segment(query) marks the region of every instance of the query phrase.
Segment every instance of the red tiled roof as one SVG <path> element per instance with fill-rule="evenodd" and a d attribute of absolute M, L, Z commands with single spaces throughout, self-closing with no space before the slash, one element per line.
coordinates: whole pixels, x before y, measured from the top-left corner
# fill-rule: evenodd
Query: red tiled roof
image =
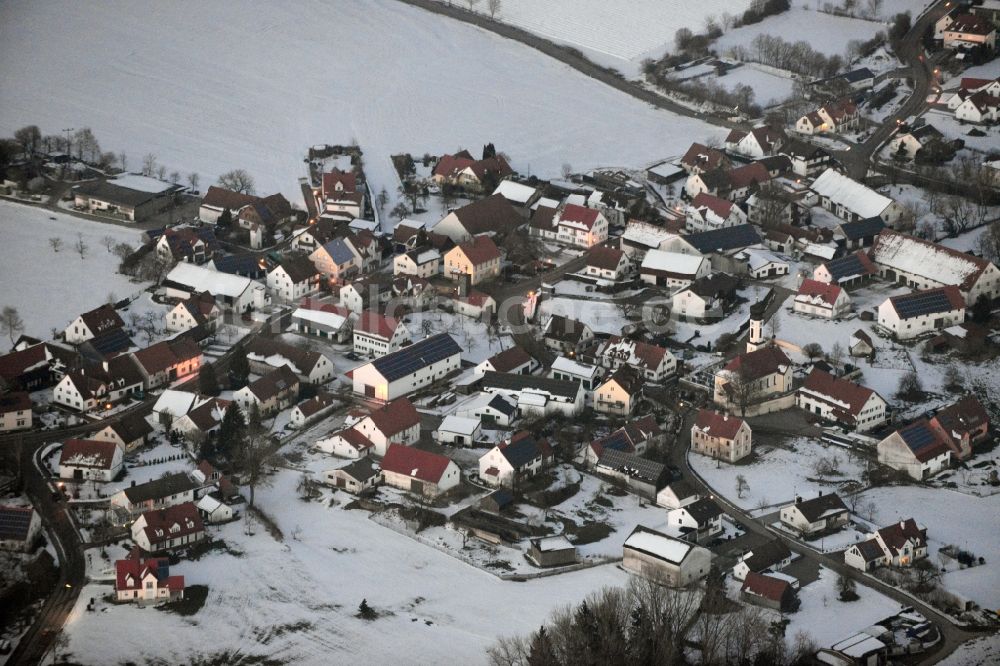
<path fill-rule="evenodd" d="M 204 532 L 204 526 L 194 502 L 185 502 L 180 504 L 161 509 L 147 511 L 142 514 L 146 521 L 146 526 L 143 530 L 152 546 L 168 538 L 176 539 L 186 535 Z M 175 531 L 170 531 L 173 526 L 180 528 Z"/>
<path fill-rule="evenodd" d="M 385 316 L 371 310 L 367 310 L 362 312 L 360 316 L 354 325 L 354 330 L 367 334 L 371 336 L 376 336 L 387 340 L 391 339 L 400 322 L 391 317 Z"/>
<path fill-rule="evenodd" d="M 592 228 L 598 217 L 599 211 L 575 204 L 566 204 L 559 217 L 560 222 L 564 222 L 583 225 L 588 229 Z"/>
<path fill-rule="evenodd" d="M 748 379 L 758 379 L 776 373 L 782 372 L 782 368 L 790 366 L 791 362 L 781 350 L 773 346 L 768 346 L 755 351 L 740 355 L 730 361 L 724 369 L 731 372 L 740 372 L 745 370 Z"/>
<path fill-rule="evenodd" d="M 967 395 L 955 403 L 939 411 L 932 419 L 932 423 L 940 427 L 948 437 L 952 438 L 953 431 L 960 434 L 970 433 L 988 427 L 989 417 L 982 405 L 973 395 Z"/>
<path fill-rule="evenodd" d="M 249 384 L 247 388 L 260 402 L 265 402 L 294 386 L 298 386 L 299 382 L 298 378 L 289 365 L 283 365 Z"/>
<path fill-rule="evenodd" d="M 64 443 L 61 453 L 59 464 L 72 466 L 107 470 L 111 468 L 117 446 L 114 442 L 110 442 L 90 440 L 70 439 Z"/>
<path fill-rule="evenodd" d="M 258 202 L 260 198 L 254 195 L 240 193 L 216 186 L 210 186 L 202 201 L 202 205 L 212 207 L 223 209 L 229 209 L 233 214 L 245 206 Z"/>
<path fill-rule="evenodd" d="M 29 370 L 39 367 L 48 362 L 45 344 L 40 343 L 19 351 L 14 351 L 0 357 L 0 378 L 9 382 L 16 379 Z"/>
<path fill-rule="evenodd" d="M 322 189 L 324 197 L 330 198 L 336 190 L 336 186 L 339 182 L 343 187 L 342 193 L 353 193 L 357 191 L 357 182 L 356 175 L 352 172 L 346 172 L 335 169 L 330 172 L 323 173 L 322 178 Z"/>
<path fill-rule="evenodd" d="M 496 372 L 508 373 L 525 364 L 531 362 L 532 358 L 525 350 L 518 346 L 514 346 L 493 356 L 488 359 Z"/>
<path fill-rule="evenodd" d="M 912 540 L 919 545 L 926 546 L 926 535 L 925 530 L 921 529 L 916 523 L 912 517 L 905 520 L 879 529 L 877 533 L 885 544 L 894 554 L 902 548 L 908 540 Z"/>
<path fill-rule="evenodd" d="M 692 204 L 696 209 L 707 208 L 723 219 L 728 218 L 732 210 L 733 203 L 705 192 L 701 192 L 692 200 Z"/>
<path fill-rule="evenodd" d="M 474 266 L 479 266 L 500 258 L 500 250 L 489 236 L 477 236 L 471 240 L 461 243 L 458 246 L 465 255 Z"/>
<path fill-rule="evenodd" d="M 665 348 L 638 340 L 629 340 L 613 334 L 608 340 L 607 344 L 604 348 L 603 353 L 608 353 L 614 347 L 618 347 L 623 348 L 630 347 L 631 352 L 641 363 L 646 368 L 651 369 L 655 369 L 659 367 L 669 350 Z"/>
<path fill-rule="evenodd" d="M 728 160 L 723 153 L 718 150 L 711 148 L 699 143 L 693 143 L 681 159 L 681 164 L 691 167 L 697 167 L 706 171 L 715 169 L 725 164 Z"/>
<path fill-rule="evenodd" d="M 813 368 L 803 385 L 801 389 L 831 398 L 834 402 L 839 403 L 836 410 L 843 410 L 840 404 L 848 404 L 847 413 L 852 417 L 856 418 L 874 392 L 873 390 L 850 381 L 836 377 L 818 368 Z"/>
<path fill-rule="evenodd" d="M 624 254 L 622 250 L 608 247 L 604 245 L 598 245 L 590 250 L 587 256 L 587 266 L 593 266 L 600 269 L 613 271 L 617 269 Z"/>
<path fill-rule="evenodd" d="M 754 183 L 758 184 L 767 182 L 771 179 L 767 168 L 762 164 L 758 162 L 755 162 L 733 169 L 729 173 L 729 180 L 733 188 L 740 188 L 748 186 Z"/>
<path fill-rule="evenodd" d="M 960 82 L 960 90 L 974 91 L 992 83 L 995 79 L 987 79 L 968 77 L 963 77 Z"/>
<path fill-rule="evenodd" d="M 387 437 L 391 437 L 412 427 L 420 424 L 421 418 L 413 404 L 406 398 L 399 398 L 388 403 L 379 409 L 372 412 L 369 416 L 377 429 Z"/>
<path fill-rule="evenodd" d="M 799 300 L 798 296 L 803 296 L 809 299 L 818 298 L 828 305 L 833 306 L 842 292 L 842 288 L 834 284 L 829 284 L 810 279 L 805 279 L 800 286 L 796 299 Z"/>
<path fill-rule="evenodd" d="M 169 576 L 161 580 L 158 575 L 160 571 L 169 572 L 169 562 L 167 558 L 150 558 L 144 561 L 137 558 L 122 559 L 115 562 L 116 572 L 116 582 L 115 587 L 116 591 L 139 589 L 147 572 L 151 572 L 159 581 L 159 586 L 174 589 L 184 589 L 184 576 Z M 133 584 L 127 583 L 130 577 Z"/>
<path fill-rule="evenodd" d="M 360 431 L 353 428 L 349 428 L 337 432 L 335 436 L 339 436 L 355 449 L 360 451 L 368 449 L 374 446 L 370 439 L 365 436 Z"/>
<path fill-rule="evenodd" d="M 969 33 L 979 35 L 987 35 L 995 30 L 991 23 L 983 16 L 975 14 L 962 14 L 955 17 L 954 21 L 945 28 L 945 32 L 950 32 Z"/>
<path fill-rule="evenodd" d="M 447 457 L 407 446 L 392 443 L 388 448 L 381 465 L 383 471 L 396 473 L 431 483 L 438 483 L 452 461 Z"/>
<path fill-rule="evenodd" d="M 25 392 L 13 392 L 0 395 L 0 414 L 23 411 L 27 411 L 32 409 L 32 404 L 29 393 Z"/>
<path fill-rule="evenodd" d="M 716 437 L 724 439 L 733 439 L 745 421 L 737 417 L 721 414 L 712 410 L 700 409 L 694 424 L 696 428 L 712 437 Z"/>
<path fill-rule="evenodd" d="M 104 333 L 115 329 L 124 327 L 124 322 L 112 305 L 105 304 L 95 309 L 81 315 L 83 321 L 94 335 Z"/>
<path fill-rule="evenodd" d="M 776 602 L 780 602 L 783 596 L 790 587 L 789 582 L 785 580 L 763 574 L 753 572 L 749 572 L 744 580 L 741 590 Z"/>

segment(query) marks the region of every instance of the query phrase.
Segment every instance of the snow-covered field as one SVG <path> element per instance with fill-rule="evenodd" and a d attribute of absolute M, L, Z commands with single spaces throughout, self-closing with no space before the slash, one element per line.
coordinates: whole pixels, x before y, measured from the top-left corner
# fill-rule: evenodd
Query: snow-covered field
<path fill-rule="evenodd" d="M 504 0 L 496 19 L 559 43 L 576 48 L 596 63 L 617 69 L 629 77 L 638 76 L 643 58 L 657 58 L 673 48 L 674 35 L 678 29 L 686 27 L 697 33 L 702 32 L 705 19 L 711 16 L 718 18 L 722 13 L 741 14 L 750 4 L 748 0 L 703 0 L 699 2 L 670 2 L 662 0 L 630 0 L 627 4 L 611 3 L 600 0 Z M 476 11 L 487 12 L 487 2 L 477 4 Z M 449 4 L 466 4 L 459 0 L 451 0 Z"/>
<path fill-rule="evenodd" d="M 6 63 L 0 85 L 0 131 L 7 134 L 31 122 L 52 133 L 62 127 L 91 127 L 105 150 L 126 151 L 133 166 L 148 152 L 171 169 L 199 173 L 205 186 L 226 170 L 242 166 L 256 177 L 258 191 L 282 191 L 292 202 L 302 202 L 297 180 L 304 173 L 303 156 L 309 145 L 357 141 L 365 152 L 366 171 L 374 188 L 395 192 L 398 181 L 388 156 L 401 150 L 451 151 L 463 145 L 474 151 L 490 140 L 511 157 L 519 171 L 554 176 L 566 162 L 578 170 L 604 165 L 643 166 L 665 155 L 680 154 L 693 141 L 722 135 L 722 129 L 660 111 L 575 72 L 532 49 L 472 27 L 389 0 L 262 3 L 252 9 L 232 0 L 204 3 L 57 2 L 37 3 L 21 0 L 0 5 L 0 62 Z M 665 28 L 643 15 L 640 25 L 655 27 L 668 42 L 682 22 L 673 21 Z M 685 20 L 700 20 L 705 7 L 721 8 L 722 1 L 695 4 L 695 14 L 681 13 Z M 648 1 L 670 16 L 678 12 L 675 4 Z M 600 35 L 607 26 L 595 21 L 593 30 Z M 38 26 L 45 26 L 45 39 L 38 38 Z"/>
<path fill-rule="evenodd" d="M 238 555 L 216 551 L 197 561 L 184 561 L 170 572 L 184 575 L 188 585 L 209 585 L 206 607 L 190 618 L 156 610 L 99 604 L 99 613 L 85 612 L 88 598 L 104 596 L 110 587 L 88 584 L 68 621 L 69 649 L 77 660 L 87 663 L 156 662 L 161 663 L 232 662 L 237 651 L 247 659 L 261 654 L 284 663 L 325 664 L 362 660 L 366 663 L 485 663 L 485 649 L 500 635 L 533 631 L 555 607 L 578 602 L 590 592 L 606 585 L 624 585 L 628 576 L 611 564 L 525 583 L 507 582 L 368 520 L 367 512 L 328 506 L 329 492 L 321 503 L 297 500 L 298 473 L 283 469 L 273 487 L 258 490 L 258 505 L 276 520 L 285 535 L 284 544 L 273 540 L 259 524 L 253 537 L 246 537 L 242 521 L 221 527 L 221 536 Z M 355 617 L 362 598 L 383 616 L 371 622 Z M 341 505 L 349 499 L 340 493 L 333 498 Z M 150 640 L 150 623 L 156 623 L 155 640 Z"/>
<path fill-rule="evenodd" d="M 116 273 L 119 260 L 107 251 L 102 240 L 106 235 L 137 247 L 141 232 L 114 225 L 90 221 L 32 206 L 0 201 L 0 283 L 2 287 L 0 306 L 15 306 L 24 321 L 26 334 L 45 339 L 50 338 L 52 327 L 61 330 L 79 314 L 107 302 L 110 293 L 118 299 L 129 297 L 142 290 L 147 284 L 130 282 L 128 277 Z M 83 258 L 73 249 L 80 236 L 87 248 Z M 48 241 L 54 237 L 60 238 L 63 243 L 58 253 L 54 252 Z M 5 349 L 8 341 L 0 345 Z"/>
<path fill-rule="evenodd" d="M 770 71 L 752 64 L 747 64 L 731 71 L 715 80 L 720 84 L 731 89 L 740 84 L 749 86 L 754 89 L 756 102 L 765 107 L 773 105 L 784 101 L 792 95 L 794 84 L 794 79 Z"/>
<path fill-rule="evenodd" d="M 794 3 L 788 11 L 778 15 L 769 17 L 758 23 L 735 29 L 725 34 L 717 40 L 716 46 L 720 54 L 724 54 L 735 45 L 749 47 L 755 37 L 762 34 L 782 37 L 787 41 L 806 41 L 815 50 L 828 55 L 844 55 L 848 40 L 870 40 L 878 31 L 886 29 L 883 24 L 871 21 L 836 16 L 815 11 L 812 6 L 805 7 L 800 3 Z"/>

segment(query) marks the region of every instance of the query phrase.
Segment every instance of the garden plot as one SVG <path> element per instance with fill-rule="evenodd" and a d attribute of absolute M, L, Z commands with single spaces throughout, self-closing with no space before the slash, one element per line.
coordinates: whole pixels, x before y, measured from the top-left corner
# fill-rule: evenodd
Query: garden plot
<path fill-rule="evenodd" d="M 126 276 L 116 273 L 119 259 L 107 251 L 102 239 L 107 235 L 117 243 L 140 244 L 140 232 L 114 225 L 90 221 L 32 206 L 0 201 L 0 284 L 4 285 L 1 305 L 17 307 L 25 326 L 25 334 L 44 339 L 50 338 L 53 329 L 62 330 L 78 315 L 108 302 L 112 293 L 116 300 L 129 297 L 143 290 L 148 283 L 134 283 Z M 83 258 L 73 247 L 81 238 L 87 248 Z M 53 252 L 49 238 L 61 238 L 62 246 L 58 252 Z"/>
<path fill-rule="evenodd" d="M 691 467 L 718 493 L 740 508 L 762 511 L 790 503 L 798 496 L 808 499 L 822 492 L 836 492 L 846 483 L 853 481 L 859 483 L 865 464 L 851 455 L 848 450 L 816 440 L 804 438 L 788 439 L 782 446 L 755 442 L 753 459 L 751 463 L 731 465 L 693 452 L 687 456 Z M 819 475 L 818 469 L 821 459 L 834 460 L 840 474 Z M 742 476 L 747 482 L 741 497 L 737 491 L 737 476 Z"/>
<path fill-rule="evenodd" d="M 628 576 L 612 565 L 521 583 L 507 582 L 369 520 L 367 512 L 343 508 L 351 498 L 324 490 L 321 500 L 308 502 L 297 499 L 298 472 L 280 469 L 271 486 L 257 490 L 258 503 L 285 534 L 280 543 L 257 524 L 251 537 L 242 521 L 209 530 L 225 541 L 227 549 L 212 550 L 197 561 L 181 561 L 170 573 L 185 576 L 188 585 L 208 585 L 208 596 L 203 608 L 188 617 L 162 611 L 99 603 L 99 613 L 85 612 L 87 599 L 105 595 L 110 588 L 92 583 L 85 588 L 67 623 L 68 651 L 87 663 L 233 661 L 237 652 L 245 659 L 270 659 L 285 663 L 326 664 L 361 659 L 370 663 L 410 663 L 417 654 L 422 662 L 486 663 L 485 649 L 501 635 L 522 634 L 537 628 L 554 608 L 579 602 L 592 591 L 607 585 L 625 585 Z M 356 617 L 363 598 L 380 616 L 371 622 Z M 151 612 L 158 628 L 152 641 L 148 629 Z"/>
<path fill-rule="evenodd" d="M 927 528 L 929 559 L 937 566 L 946 568 L 941 584 L 946 589 L 975 601 L 985 608 L 1000 608 L 1000 561 L 997 557 L 996 538 L 1000 528 L 1000 494 L 983 498 L 949 490 L 912 486 L 894 486 L 870 489 L 863 493 L 861 502 L 873 502 L 878 508 L 873 521 L 881 526 L 912 517 L 918 523 Z M 963 569 L 953 560 L 939 557 L 938 551 L 949 543 L 970 552 L 976 557 L 985 557 L 985 565 Z"/>
<path fill-rule="evenodd" d="M 587 325 L 596 333 L 621 334 L 623 328 L 630 324 L 619 305 L 612 302 L 593 301 L 562 297 L 545 298 L 541 303 L 539 309 L 538 321 L 545 323 L 549 317 L 556 314 L 577 320 Z"/>

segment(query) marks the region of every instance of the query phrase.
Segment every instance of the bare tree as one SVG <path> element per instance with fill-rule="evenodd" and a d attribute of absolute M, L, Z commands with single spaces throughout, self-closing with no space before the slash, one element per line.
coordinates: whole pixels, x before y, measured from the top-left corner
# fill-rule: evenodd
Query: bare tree
<path fill-rule="evenodd" d="M 119 153 L 118 158 L 119 164 L 122 171 L 127 171 L 127 154 L 123 151 Z"/>
<path fill-rule="evenodd" d="M 196 172 L 190 172 L 187 177 L 187 181 L 192 191 L 197 191 L 200 180 L 200 175 Z"/>
<path fill-rule="evenodd" d="M 116 239 L 110 235 L 106 235 L 102 237 L 101 242 L 105 247 L 108 253 L 112 253 L 116 243 Z"/>
<path fill-rule="evenodd" d="M 490 16 L 492 20 L 495 20 L 496 14 L 501 10 L 502 0 L 487 0 L 487 5 Z"/>
<path fill-rule="evenodd" d="M 40 148 L 42 141 L 40 129 L 37 125 L 30 125 L 18 129 L 14 134 L 14 138 L 26 155 L 33 156 Z"/>
<path fill-rule="evenodd" d="M 234 169 L 223 174 L 219 178 L 219 185 L 229 190 L 252 195 L 256 193 L 254 178 L 244 169 Z"/>
<path fill-rule="evenodd" d="M 63 245 L 63 240 L 58 237 L 50 237 L 48 240 L 50 246 L 54 252 L 59 252 Z"/>
<path fill-rule="evenodd" d="M 749 484 L 745 476 L 739 473 L 736 477 L 735 482 L 738 498 L 742 499 L 749 490 Z"/>
<path fill-rule="evenodd" d="M 741 364 L 737 371 L 728 371 L 728 392 L 731 402 L 739 408 L 741 415 L 745 417 L 748 407 L 755 403 L 761 392 L 760 382 L 753 378 L 745 364 Z"/>
<path fill-rule="evenodd" d="M 827 354 L 827 358 L 830 363 L 835 366 L 839 366 L 841 365 L 845 355 L 845 351 L 840 342 L 835 342 Z"/>
<path fill-rule="evenodd" d="M 167 173 L 167 167 L 164 165 L 158 165 L 156 169 L 156 177 L 161 181 L 166 179 Z"/>
<path fill-rule="evenodd" d="M 409 209 L 404 202 L 400 202 L 394 207 L 390 213 L 391 216 L 399 221 L 405 218 L 409 213 Z"/>
<path fill-rule="evenodd" d="M 247 416 L 247 424 L 244 437 L 238 448 L 236 463 L 241 472 L 242 479 L 250 491 L 249 506 L 254 507 L 256 488 L 269 484 L 268 468 L 275 464 L 275 445 L 270 434 L 267 429 L 262 423 L 256 404 L 252 404 Z"/>
<path fill-rule="evenodd" d="M 78 234 L 77 241 L 74 243 L 73 248 L 79 255 L 81 259 L 85 259 L 89 247 L 83 239 L 82 234 Z"/>
<path fill-rule="evenodd" d="M 157 165 L 157 157 L 154 153 L 149 153 L 144 156 L 142 162 L 142 175 L 152 177 L 156 171 Z"/>
<path fill-rule="evenodd" d="M 179 184 L 182 178 L 180 172 L 175 170 L 175 171 L 170 172 L 169 177 L 169 181 L 175 186 Z"/>
<path fill-rule="evenodd" d="M 873 500 L 868 500 L 861 506 L 861 510 L 869 522 L 875 522 L 878 511 L 878 504 Z"/>
<path fill-rule="evenodd" d="M 571 164 L 567 162 L 562 164 L 561 171 L 563 178 L 568 180 L 571 176 L 573 172 L 573 169 Z"/>
<path fill-rule="evenodd" d="M 0 313 L 0 331 L 9 336 L 12 346 L 15 340 L 15 336 L 23 333 L 25 326 L 23 321 L 16 307 L 10 306 L 5 306 Z"/>
<path fill-rule="evenodd" d="M 116 243 L 112 251 L 117 258 L 122 261 L 135 252 L 134 248 L 127 243 Z"/>
<path fill-rule="evenodd" d="M 811 342 L 802 347 L 802 351 L 812 362 L 823 355 L 823 350 L 819 343 Z"/>
<path fill-rule="evenodd" d="M 479 3 L 480 0 L 466 0 L 468 5 L 469 5 L 469 11 L 474 11 L 475 6 Z"/>

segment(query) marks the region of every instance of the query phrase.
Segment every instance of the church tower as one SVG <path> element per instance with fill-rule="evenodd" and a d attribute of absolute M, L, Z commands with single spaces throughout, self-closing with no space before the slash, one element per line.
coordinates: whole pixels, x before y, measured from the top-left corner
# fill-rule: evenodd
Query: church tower
<path fill-rule="evenodd" d="M 750 307 L 750 318 L 749 335 L 747 343 L 747 352 L 752 352 L 762 348 L 767 344 L 763 331 L 766 306 L 762 302 L 757 302 Z"/>

